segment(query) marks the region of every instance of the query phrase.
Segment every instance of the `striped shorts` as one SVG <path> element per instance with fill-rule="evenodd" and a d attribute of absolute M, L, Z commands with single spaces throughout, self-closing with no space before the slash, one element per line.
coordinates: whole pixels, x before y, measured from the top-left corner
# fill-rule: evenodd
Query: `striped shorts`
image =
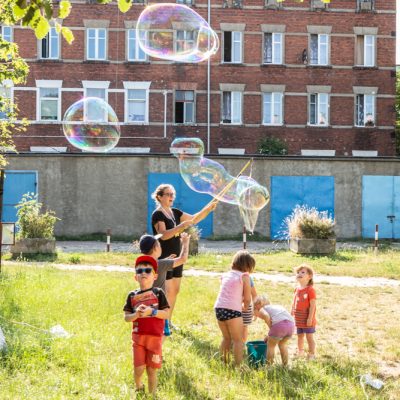
<path fill-rule="evenodd" d="M 246 311 L 242 312 L 243 322 L 244 325 L 249 325 L 252 323 L 253 315 L 253 306 L 251 303 L 249 307 Z"/>

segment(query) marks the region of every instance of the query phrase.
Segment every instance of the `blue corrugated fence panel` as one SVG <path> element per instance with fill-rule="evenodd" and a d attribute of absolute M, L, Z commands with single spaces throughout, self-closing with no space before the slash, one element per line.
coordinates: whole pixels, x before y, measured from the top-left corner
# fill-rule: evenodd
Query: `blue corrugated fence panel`
<path fill-rule="evenodd" d="M 28 192 L 37 194 L 37 171 L 7 171 L 6 169 L 5 174 L 3 202 L 3 209 L 2 222 L 16 222 L 17 218 L 15 205 L 20 202 L 24 194 L 28 193 Z"/>
<path fill-rule="evenodd" d="M 365 238 L 374 238 L 375 234 L 375 225 L 378 224 L 379 228 L 379 238 L 395 238 L 400 236 L 397 228 L 400 223 L 396 223 L 396 219 L 400 218 L 399 207 L 400 195 L 398 187 L 399 181 L 399 177 L 389 176 L 363 176 L 362 181 L 362 236 Z M 394 219 L 387 217 L 394 216 Z"/>
<path fill-rule="evenodd" d="M 394 239 L 400 239 L 400 176 L 395 176 L 393 186 L 394 184 L 394 213 L 395 217 L 394 222 Z"/>
<path fill-rule="evenodd" d="M 270 234 L 272 239 L 285 239 L 287 234 L 284 224 L 285 218 L 291 214 L 296 205 L 305 205 L 316 208 L 320 211 L 326 211 L 334 218 L 334 177 L 330 176 L 271 176 L 271 215 Z"/>
<path fill-rule="evenodd" d="M 189 188 L 182 178 L 180 173 L 149 173 L 148 178 L 148 220 L 147 229 L 150 234 L 152 232 L 151 221 L 151 217 L 152 213 L 156 207 L 154 201 L 151 197 L 151 195 L 157 187 L 159 185 L 163 183 L 172 184 L 175 188 L 177 195 L 177 197 L 174 202 L 174 206 L 189 214 L 195 214 L 213 198 L 210 195 L 198 193 Z M 212 213 L 197 225 L 201 230 L 201 237 L 207 237 L 213 234 L 213 224 Z"/>

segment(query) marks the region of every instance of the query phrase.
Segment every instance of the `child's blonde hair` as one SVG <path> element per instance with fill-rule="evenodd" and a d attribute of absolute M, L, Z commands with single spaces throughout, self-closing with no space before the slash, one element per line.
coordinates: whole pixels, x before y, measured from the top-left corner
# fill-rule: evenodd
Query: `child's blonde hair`
<path fill-rule="evenodd" d="M 313 286 L 314 283 L 313 280 L 314 271 L 312 267 L 311 267 L 307 264 L 304 263 L 294 268 L 295 273 L 297 274 L 301 269 L 305 269 L 310 276 L 311 277 L 308 283 L 307 282 L 307 286 Z"/>
<path fill-rule="evenodd" d="M 250 273 L 254 270 L 255 266 L 255 260 L 254 258 L 248 251 L 244 250 L 240 250 L 235 254 L 233 258 L 231 267 L 233 270 L 237 270 L 243 272 L 248 272 Z"/>
<path fill-rule="evenodd" d="M 269 299 L 265 296 L 263 295 L 259 295 L 255 298 L 254 303 L 254 308 L 258 307 L 259 306 L 260 308 L 264 306 L 269 305 L 270 303 Z"/>

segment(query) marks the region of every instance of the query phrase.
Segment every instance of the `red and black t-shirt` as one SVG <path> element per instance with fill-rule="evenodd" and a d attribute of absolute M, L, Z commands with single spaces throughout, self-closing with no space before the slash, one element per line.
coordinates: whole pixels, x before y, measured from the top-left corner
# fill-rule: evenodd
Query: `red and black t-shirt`
<path fill-rule="evenodd" d="M 136 290 L 129 293 L 123 310 L 130 313 L 134 313 L 136 311 L 137 307 L 143 304 L 159 310 L 163 310 L 170 307 L 162 289 L 154 287 L 143 291 Z M 132 332 L 138 334 L 145 334 L 159 336 L 163 336 L 164 326 L 164 320 L 155 317 L 147 316 L 148 317 L 139 318 L 133 322 L 133 328 Z"/>
<path fill-rule="evenodd" d="M 301 328 L 308 328 L 307 322 L 308 316 L 309 318 L 310 301 L 316 299 L 316 294 L 315 290 L 312 286 L 308 286 L 304 288 L 296 288 L 295 291 L 293 303 L 293 308 L 296 326 L 296 327 Z M 312 326 L 315 327 L 316 323 L 315 312 L 312 318 Z"/>

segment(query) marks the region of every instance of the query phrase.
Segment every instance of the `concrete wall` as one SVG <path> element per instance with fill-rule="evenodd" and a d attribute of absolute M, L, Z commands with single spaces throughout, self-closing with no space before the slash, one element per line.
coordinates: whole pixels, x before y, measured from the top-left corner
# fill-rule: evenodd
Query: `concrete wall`
<path fill-rule="evenodd" d="M 146 231 L 148 207 L 154 208 L 153 203 L 147 205 L 147 176 L 149 172 L 178 173 L 179 169 L 177 159 L 171 156 L 116 155 L 108 154 L 100 155 L 72 154 L 44 155 L 21 154 L 8 156 L 8 170 L 38 170 L 38 187 L 39 199 L 62 219 L 56 225 L 56 235 L 76 235 L 99 232 L 104 232 L 109 227 L 115 235 L 138 236 Z M 252 169 L 252 177 L 270 190 L 270 176 L 305 176 L 322 175 L 335 177 L 335 211 L 338 238 L 361 237 L 361 225 L 362 175 L 400 175 L 400 159 L 384 158 L 375 159 L 283 157 L 255 157 Z M 241 222 L 238 207 L 220 203 L 214 215 L 214 235 L 228 235 L 241 232 Z M 216 155 L 213 159 L 223 164 L 230 174 L 236 175 L 249 159 L 244 157 L 229 158 Z M 260 212 L 256 230 L 265 236 L 269 236 L 270 204 Z"/>

